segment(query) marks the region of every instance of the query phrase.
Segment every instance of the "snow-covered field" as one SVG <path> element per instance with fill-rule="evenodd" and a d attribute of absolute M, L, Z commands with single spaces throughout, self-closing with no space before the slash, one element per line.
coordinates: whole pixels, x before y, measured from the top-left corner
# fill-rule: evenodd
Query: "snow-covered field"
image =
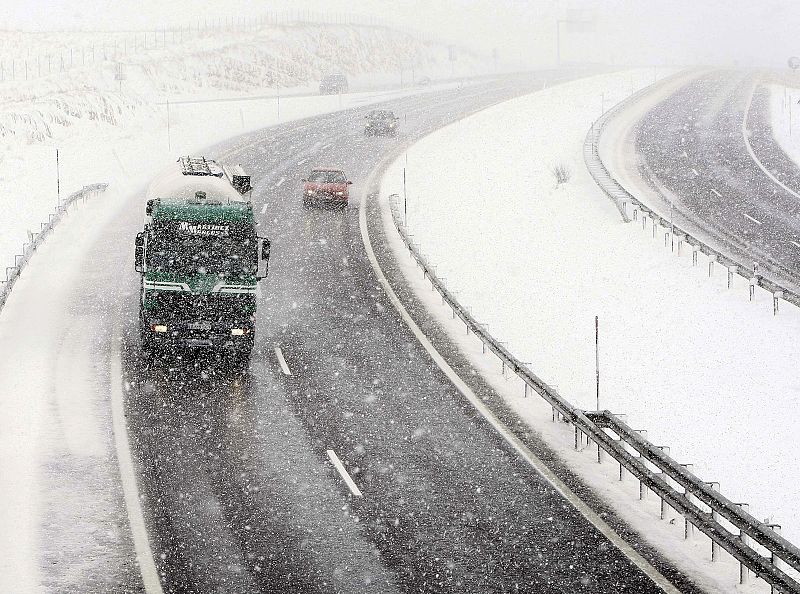
<path fill-rule="evenodd" d="M 795 162 L 800 164 L 800 94 L 800 80 L 792 80 L 790 84 L 774 84 L 770 86 L 771 96 L 770 106 L 772 113 L 772 125 L 774 137 L 785 153 L 791 157 Z"/>
<path fill-rule="evenodd" d="M 609 74 L 568 83 L 496 106 L 437 132 L 411 147 L 386 173 L 381 195 L 403 194 L 403 171 L 406 167 L 408 225 L 421 249 L 463 304 L 536 373 L 577 406 L 595 410 L 594 317 L 600 320 L 601 408 L 626 414 L 632 427 L 647 430 L 651 442 L 671 446 L 671 455 L 706 480 L 720 481 L 722 492 L 735 501 L 750 502 L 753 515 L 779 523 L 788 539 L 799 541 L 800 470 L 787 450 L 795 441 L 800 391 L 793 371 L 800 352 L 796 338 L 800 330 L 800 310 L 784 304 L 778 316 L 773 316 L 770 294 L 758 292 L 754 303 L 749 302 L 747 281 L 736 277 L 730 291 L 720 266 L 710 279 L 704 262 L 693 268 L 690 249 L 678 256 L 639 225 L 622 223 L 617 210 L 593 182 L 583 164 L 582 145 L 586 131 L 601 110 L 654 80 L 652 70 Z M 623 512 L 635 523 L 643 519 L 653 540 L 670 543 L 656 514 L 628 501 Z M 573 174 L 568 183 L 557 186 L 551 168 L 564 164 Z M 521 387 L 515 383 L 508 396 L 516 406 L 534 408 L 530 400 L 522 403 Z M 691 548 L 672 552 L 702 570 L 709 553 L 701 546 L 705 561 L 688 559 Z M 566 459 L 571 459 L 569 436 L 555 437 Z M 723 580 L 720 591 L 731 591 L 733 582 Z M 546 436 L 552 429 L 538 425 Z M 605 494 L 616 499 L 614 488 Z"/>

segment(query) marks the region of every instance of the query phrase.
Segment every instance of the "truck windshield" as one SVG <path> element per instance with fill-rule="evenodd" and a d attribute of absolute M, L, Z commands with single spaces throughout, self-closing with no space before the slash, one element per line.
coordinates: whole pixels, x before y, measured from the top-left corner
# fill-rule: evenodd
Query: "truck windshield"
<path fill-rule="evenodd" d="M 214 274 L 222 276 L 246 276 L 255 274 L 257 270 L 257 240 L 253 232 L 247 233 L 245 229 L 231 225 L 211 225 L 191 224 L 172 222 L 156 224 L 149 238 L 147 254 L 148 269 L 159 272 L 198 274 Z"/>

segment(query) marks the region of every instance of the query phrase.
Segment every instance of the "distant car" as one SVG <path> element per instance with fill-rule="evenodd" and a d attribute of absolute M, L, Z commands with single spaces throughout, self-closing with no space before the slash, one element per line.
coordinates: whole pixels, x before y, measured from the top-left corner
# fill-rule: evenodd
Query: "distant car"
<path fill-rule="evenodd" d="M 349 200 L 349 186 L 353 182 L 348 180 L 342 170 L 331 168 L 319 167 L 311 170 L 307 178 L 303 179 L 303 205 L 309 207 L 315 204 L 329 204 L 346 207 Z"/>
<path fill-rule="evenodd" d="M 423 77 L 418 78 L 416 82 L 417 86 L 428 86 L 432 84 L 432 81 L 430 77 L 426 76 L 421 76 Z"/>
<path fill-rule="evenodd" d="M 347 77 L 343 74 L 331 74 L 323 77 L 320 82 L 319 88 L 320 94 L 332 94 L 347 93 L 349 89 L 349 85 Z"/>
<path fill-rule="evenodd" d="M 389 110 L 376 109 L 369 112 L 366 117 L 365 135 L 370 136 L 378 135 L 387 136 L 396 136 L 398 119 L 393 112 Z"/>

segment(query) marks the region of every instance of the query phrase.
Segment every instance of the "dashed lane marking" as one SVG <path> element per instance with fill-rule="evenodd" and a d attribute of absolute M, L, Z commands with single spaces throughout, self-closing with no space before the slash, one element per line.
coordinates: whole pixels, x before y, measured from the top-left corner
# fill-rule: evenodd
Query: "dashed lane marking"
<path fill-rule="evenodd" d="M 277 188 L 281 186 L 285 181 L 286 179 L 285 177 L 281 177 L 276 183 L 274 187 Z"/>
<path fill-rule="evenodd" d="M 281 348 L 276 346 L 274 350 L 280 366 L 284 375 L 291 376 L 292 374 L 287 364 L 281 349 Z"/>
<path fill-rule="evenodd" d="M 743 216 L 750 220 L 758 225 L 762 225 L 762 222 L 745 213 L 744 212 Z"/>
<path fill-rule="evenodd" d="M 712 194 L 713 192 L 716 196 L 721 197 L 722 197 L 721 193 L 715 189 L 713 187 L 711 190 Z"/>
<path fill-rule="evenodd" d="M 333 449 L 327 449 L 327 454 L 332 463 L 347 485 L 352 494 L 357 497 L 363 497 L 362 493 L 359 489 L 346 470 L 342 462 Z"/>
<path fill-rule="evenodd" d="M 267 204 L 264 204 L 260 212 L 262 213 L 260 214 L 265 214 L 267 210 L 268 206 Z"/>
<path fill-rule="evenodd" d="M 697 169 L 692 168 L 692 171 L 695 176 L 699 176 L 699 171 L 698 173 Z"/>
<path fill-rule="evenodd" d="M 790 241 L 790 243 L 796 247 L 800 248 L 800 244 L 798 244 L 798 243 L 794 241 Z"/>

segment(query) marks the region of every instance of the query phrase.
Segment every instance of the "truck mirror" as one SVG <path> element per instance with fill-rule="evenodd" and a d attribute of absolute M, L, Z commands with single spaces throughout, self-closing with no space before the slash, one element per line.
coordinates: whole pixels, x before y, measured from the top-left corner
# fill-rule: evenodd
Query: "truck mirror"
<path fill-rule="evenodd" d="M 345 183 L 347 183 L 347 185 L 352 185 L 353 183 L 353 182 L 349 180 Z"/>
<path fill-rule="evenodd" d="M 149 199 L 146 204 L 146 215 L 150 216 L 152 213 L 154 200 L 153 199 Z"/>
<path fill-rule="evenodd" d="M 137 234 L 135 241 L 135 270 L 138 272 L 143 272 L 144 270 L 145 251 L 144 240 L 144 234 L 145 233 L 141 232 Z"/>
<path fill-rule="evenodd" d="M 256 276 L 257 279 L 261 279 L 266 278 L 268 271 L 269 259 L 271 251 L 271 244 L 270 239 L 258 237 L 259 249 L 259 257 L 258 268 Z"/>

